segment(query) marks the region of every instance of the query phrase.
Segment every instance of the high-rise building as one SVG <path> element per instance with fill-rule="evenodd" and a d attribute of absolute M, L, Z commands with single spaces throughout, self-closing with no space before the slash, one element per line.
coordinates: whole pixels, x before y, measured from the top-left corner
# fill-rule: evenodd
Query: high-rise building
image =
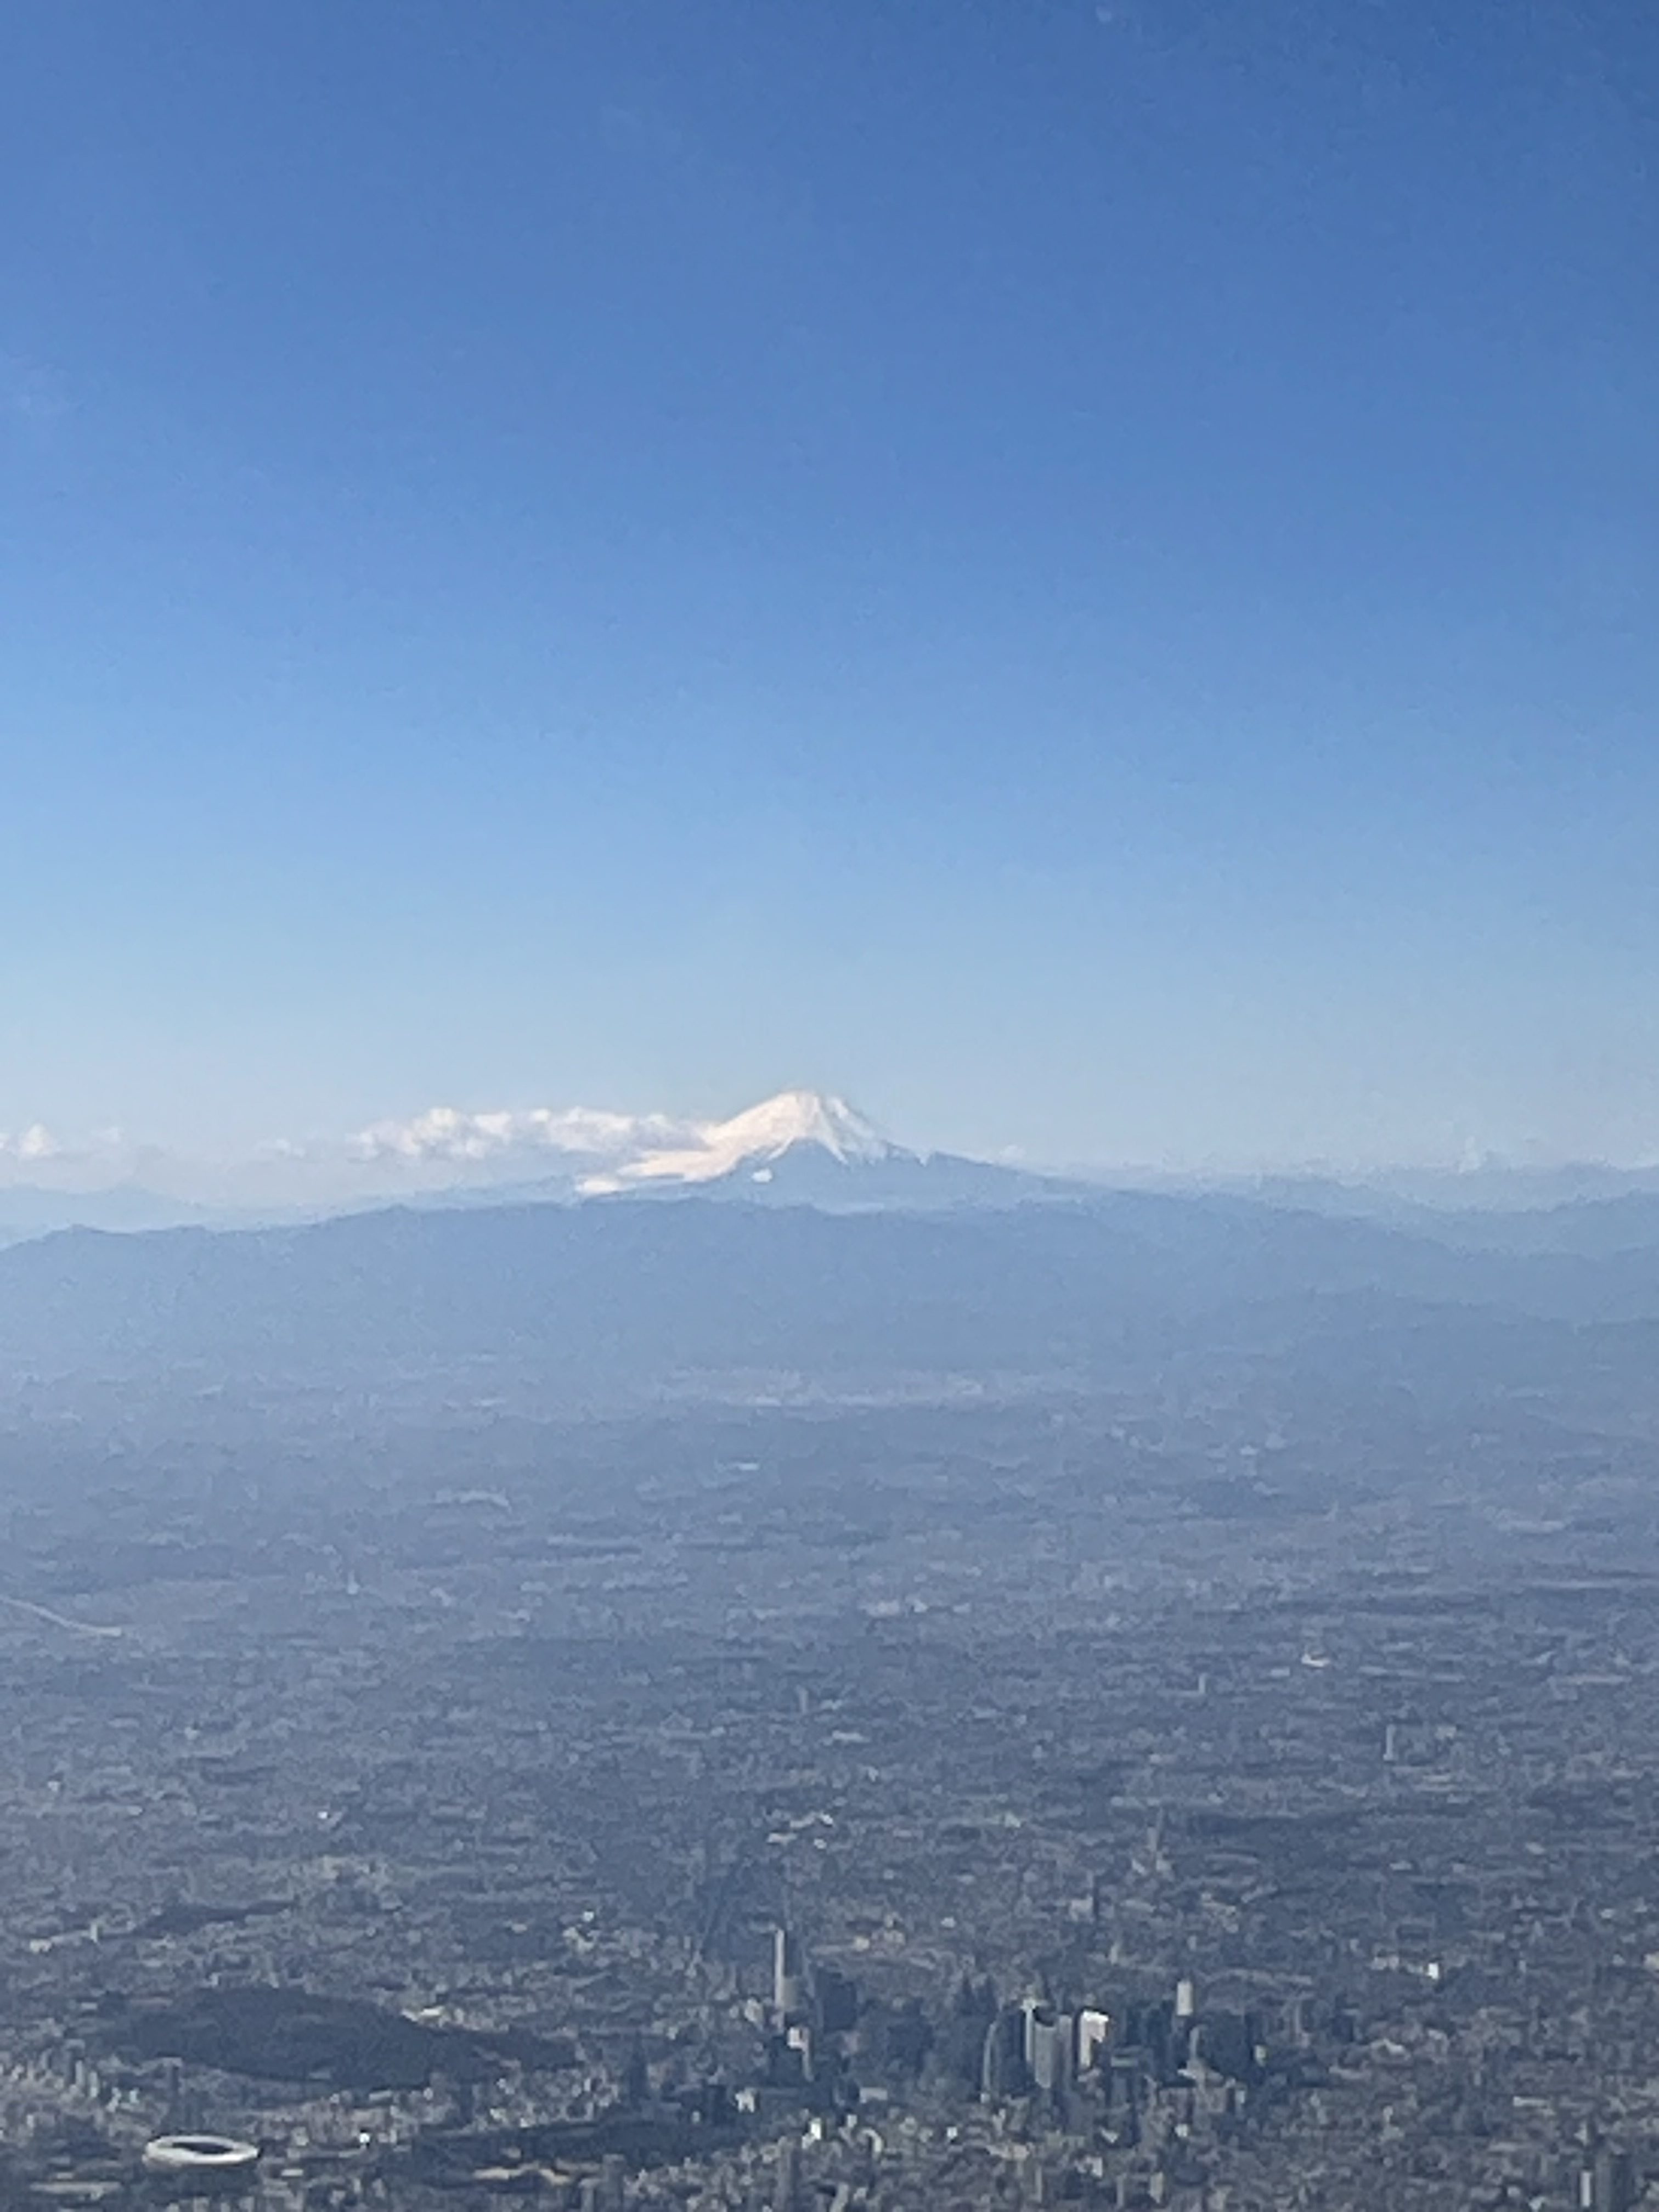
<path fill-rule="evenodd" d="M 977 2090 L 981 2085 L 981 2069 L 987 2031 L 998 2015 L 996 1991 L 989 1978 L 979 1981 L 965 1972 L 956 1990 L 938 2045 L 941 2061 L 951 2075 L 966 2087 Z"/>
<path fill-rule="evenodd" d="M 821 2036 L 850 2033 L 857 2025 L 859 1994 L 857 1983 L 851 1978 L 822 1964 L 814 1964 L 811 1972 L 811 2009 L 814 2025 Z"/>
<path fill-rule="evenodd" d="M 1074 2024 L 1071 2014 L 1057 2013 L 1051 2007 L 1028 2005 L 1025 2009 L 1024 2058 L 1036 2089 L 1054 2098 L 1063 2094 L 1072 2083 Z"/>
<path fill-rule="evenodd" d="M 1077 2014 L 1077 2067 L 1079 2073 L 1092 2070 L 1109 2042 L 1112 2031 L 1111 2016 L 1103 2010 L 1085 2007 Z"/>
<path fill-rule="evenodd" d="M 774 2212 L 799 2212 L 803 2200 L 800 2144 L 793 2138 L 789 2136 L 776 2145 L 773 2203 Z"/>
<path fill-rule="evenodd" d="M 1580 2212 L 1631 2212 L 1638 2197 L 1633 2164 L 1630 2153 L 1602 2147 L 1581 2171 L 1578 2197 Z"/>
<path fill-rule="evenodd" d="M 1000 2011 L 986 2031 L 981 2070 L 981 2094 L 989 2101 L 1028 2094 L 1032 2083 L 1025 2057 L 1026 2022 L 1024 2008 L 1009 2004 Z"/>
<path fill-rule="evenodd" d="M 800 1950 L 798 1940 L 787 1928 L 780 1924 L 774 1931 L 773 2007 L 781 2021 L 791 2021 L 802 2012 L 804 1996 Z"/>
<path fill-rule="evenodd" d="M 637 2107 L 647 2102 L 650 2095 L 649 2071 L 641 2039 L 635 2034 L 621 2079 L 622 2102 L 631 2107 Z"/>

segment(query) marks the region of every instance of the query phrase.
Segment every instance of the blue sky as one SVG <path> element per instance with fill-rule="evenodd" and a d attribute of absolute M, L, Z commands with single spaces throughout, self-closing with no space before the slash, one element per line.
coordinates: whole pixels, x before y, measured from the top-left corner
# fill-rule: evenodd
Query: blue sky
<path fill-rule="evenodd" d="M 188 1152 L 349 1127 L 430 1105 L 593 1104 L 708 1115 L 794 1082 L 844 1091 L 909 1139 L 1060 1160 L 1238 1163 L 1658 1154 L 1659 19 L 1622 1 L 1439 0 L 16 0 L 0 69 L 0 1130 L 121 1127 Z"/>

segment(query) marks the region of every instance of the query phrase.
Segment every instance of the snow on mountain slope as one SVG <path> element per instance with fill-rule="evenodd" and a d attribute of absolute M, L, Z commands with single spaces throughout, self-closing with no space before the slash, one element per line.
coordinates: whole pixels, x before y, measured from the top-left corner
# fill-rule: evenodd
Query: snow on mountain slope
<path fill-rule="evenodd" d="M 691 1125 L 689 1141 L 643 1150 L 635 1157 L 583 1179 L 580 1188 L 583 1194 L 597 1195 L 647 1185 L 708 1183 L 744 1170 L 761 1176 L 780 1158 L 799 1147 L 812 1147 L 843 1166 L 868 1165 L 915 1158 L 881 1136 L 870 1122 L 841 1098 L 802 1090 L 785 1091 L 725 1121 Z"/>

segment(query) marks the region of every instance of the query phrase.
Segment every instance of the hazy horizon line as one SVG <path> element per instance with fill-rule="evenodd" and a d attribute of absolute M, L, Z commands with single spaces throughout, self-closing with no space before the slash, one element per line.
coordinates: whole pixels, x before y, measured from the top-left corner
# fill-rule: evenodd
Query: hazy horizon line
<path fill-rule="evenodd" d="M 292 1210 L 331 1206 L 551 1181 L 649 1155 L 711 1146 L 763 1109 L 789 1099 L 827 1103 L 884 1139 L 887 1132 L 833 1094 L 784 1091 L 728 1118 L 708 1119 L 659 1111 L 631 1114 L 580 1105 L 471 1109 L 437 1104 L 405 1116 L 386 1116 L 343 1133 L 273 1138 L 224 1150 L 203 1150 L 133 1136 L 116 1124 L 70 1138 L 37 1120 L 14 1133 L 0 1130 L 0 1193 L 33 1193 L 68 1201 L 126 1190 L 204 1210 L 254 1206 Z M 908 1145 L 898 1139 L 894 1148 L 920 1158 L 955 1157 L 1038 1176 L 1106 1185 L 1205 1187 L 1319 1182 L 1357 1188 L 1421 1185 L 1472 1192 L 1485 1181 L 1634 1180 L 1659 1174 L 1659 1156 L 1626 1158 L 1463 1143 L 1439 1152 L 1340 1158 L 1328 1154 L 1149 1158 L 1047 1155 L 1017 1144 L 971 1149 Z"/>

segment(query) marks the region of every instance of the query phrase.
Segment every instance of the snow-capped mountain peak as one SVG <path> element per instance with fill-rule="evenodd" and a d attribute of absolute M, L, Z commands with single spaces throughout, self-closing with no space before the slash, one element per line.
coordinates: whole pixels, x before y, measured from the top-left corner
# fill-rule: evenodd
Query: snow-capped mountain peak
<path fill-rule="evenodd" d="M 648 1150 L 581 1183 L 583 1194 L 598 1194 L 648 1184 L 711 1182 L 745 1170 L 761 1176 L 777 1160 L 799 1147 L 813 1147 L 842 1165 L 861 1165 L 914 1157 L 884 1139 L 867 1120 L 840 1097 L 803 1089 L 782 1092 L 724 1121 L 693 1125 L 685 1141 Z"/>
<path fill-rule="evenodd" d="M 721 1123 L 704 1125 L 703 1135 L 709 1150 L 732 1153 L 739 1164 L 757 1156 L 775 1157 L 799 1144 L 817 1145 L 843 1164 L 868 1163 L 895 1156 L 902 1149 L 884 1138 L 871 1122 L 841 1097 L 805 1090 L 785 1091 Z"/>

